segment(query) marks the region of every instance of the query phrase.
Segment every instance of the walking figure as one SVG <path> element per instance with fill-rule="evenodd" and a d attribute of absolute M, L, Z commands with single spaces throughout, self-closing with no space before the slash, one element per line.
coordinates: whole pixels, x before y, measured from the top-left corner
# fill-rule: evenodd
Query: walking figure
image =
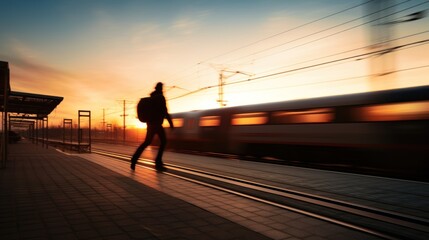
<path fill-rule="evenodd" d="M 165 169 L 163 165 L 162 157 L 167 141 L 165 131 L 162 125 L 164 120 L 167 119 L 171 128 L 174 128 L 174 126 L 167 108 L 165 98 L 163 94 L 163 83 L 159 82 L 155 86 L 155 91 L 152 92 L 150 96 L 152 106 L 151 109 L 151 114 L 147 120 L 147 130 L 146 137 L 144 141 L 136 150 L 134 154 L 131 159 L 131 169 L 135 171 L 135 166 L 139 157 L 140 157 L 145 148 L 150 145 L 155 135 L 158 135 L 160 142 L 159 149 L 155 161 L 155 169 L 159 171 L 164 171 Z"/>

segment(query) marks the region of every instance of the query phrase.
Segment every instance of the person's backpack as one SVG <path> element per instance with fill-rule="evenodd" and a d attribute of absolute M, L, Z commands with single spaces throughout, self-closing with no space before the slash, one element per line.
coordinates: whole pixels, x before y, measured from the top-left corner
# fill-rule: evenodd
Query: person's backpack
<path fill-rule="evenodd" d="M 137 105 L 137 113 L 138 119 L 142 122 L 148 122 L 150 118 L 153 114 L 153 106 L 152 99 L 149 97 L 144 97 L 146 98 L 141 98 L 138 104 Z"/>

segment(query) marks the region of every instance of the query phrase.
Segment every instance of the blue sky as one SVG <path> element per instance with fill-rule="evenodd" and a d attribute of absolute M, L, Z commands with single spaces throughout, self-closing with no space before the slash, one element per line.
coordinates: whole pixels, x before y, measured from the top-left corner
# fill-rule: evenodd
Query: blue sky
<path fill-rule="evenodd" d="M 280 0 L 230 0 L 226 1 L 184 0 L 161 1 L 101 0 L 84 1 L 62 0 L 0 0 L 1 9 L 0 22 L 0 60 L 9 62 L 11 70 L 11 84 L 13 90 L 60 96 L 66 98 L 52 115 L 53 120 L 60 122 L 64 118 L 74 118 L 78 110 L 87 109 L 93 111 L 93 115 L 100 119 L 102 109 L 106 109 L 112 122 L 117 121 L 122 106 L 118 101 L 126 99 L 131 121 L 137 99 L 151 92 L 156 82 L 163 81 L 168 87 L 166 93 L 167 98 L 174 98 L 190 91 L 217 84 L 219 72 L 224 69 L 237 70 L 258 76 L 287 69 L 291 66 L 304 66 L 303 62 L 316 63 L 316 58 L 360 48 L 368 44 L 368 27 L 357 27 L 321 41 L 316 41 L 319 35 L 308 35 L 353 19 L 358 19 L 352 23 L 321 33 L 320 38 L 363 23 L 365 19 L 360 19 L 365 13 L 365 9 L 361 6 L 303 27 L 299 26 L 362 3 L 365 1 L 320 0 L 316 1 Z M 330 79 L 351 78 L 367 74 L 369 64 L 362 61 L 347 64 L 331 69 L 312 70 L 289 76 L 280 76 L 259 82 L 225 87 L 225 95 L 229 106 L 362 91 L 369 89 L 365 79 L 342 82 L 342 85 L 312 84 Z M 174 112 L 217 107 L 217 89 L 211 89 L 169 102 L 170 111 Z M 408 68 L 427 64 L 427 58 L 421 56 L 423 47 L 414 52 L 396 54 L 396 62 Z M 395 37 L 421 32 L 429 22 L 425 19 L 395 27 Z M 405 1 L 398 9 L 415 6 L 401 15 L 428 8 L 421 0 Z M 419 75 L 426 73 L 420 71 L 412 75 L 411 85 L 427 84 Z M 229 76 L 228 82 L 239 81 L 247 76 Z M 405 87 L 405 81 L 399 81 L 394 87 Z M 420 40 L 429 37 L 424 35 L 406 41 Z M 364 50 L 349 53 L 359 54 Z M 343 57 L 348 54 L 335 56 Z"/>

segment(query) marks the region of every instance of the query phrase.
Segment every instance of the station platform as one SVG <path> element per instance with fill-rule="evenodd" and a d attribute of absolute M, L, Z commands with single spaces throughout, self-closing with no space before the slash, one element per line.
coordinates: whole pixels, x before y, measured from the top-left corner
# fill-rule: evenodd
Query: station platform
<path fill-rule="evenodd" d="M 25 142 L 10 145 L 10 153 L 6 168 L 0 171 L 0 239 L 284 239 L 327 240 L 342 239 L 379 239 L 369 235 L 293 212 L 271 206 L 173 177 L 139 165 L 135 172 L 129 169 L 129 164 L 94 154 L 71 154 Z"/>
<path fill-rule="evenodd" d="M 47 149 L 28 143 L 20 143 L 10 146 L 10 158 L 7 164 L 7 168 L 0 171 L 0 233 L 1 239 L 113 239 L 270 239 L 262 235 L 177 198 L 172 197 L 145 185 L 131 178 L 121 175 L 102 166 L 86 160 L 76 155 L 67 155 L 51 148 Z"/>

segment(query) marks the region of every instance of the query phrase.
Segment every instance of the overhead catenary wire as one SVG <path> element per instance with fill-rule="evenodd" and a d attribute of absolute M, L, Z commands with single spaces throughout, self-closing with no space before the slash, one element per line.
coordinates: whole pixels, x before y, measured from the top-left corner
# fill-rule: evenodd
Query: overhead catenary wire
<path fill-rule="evenodd" d="M 287 88 L 304 86 L 313 85 L 324 84 L 328 83 L 345 81 L 349 80 L 367 78 L 375 74 L 370 75 L 366 74 L 364 75 L 348 77 L 337 79 L 332 79 L 315 82 L 309 83 L 300 83 L 290 84 L 286 86 L 280 87 L 280 88 Z M 425 68 L 429 68 L 429 65 L 421 65 L 423 66 L 412 67 L 403 69 L 399 69 L 395 71 L 396 73 L 409 71 L 421 69 Z M 257 89 L 253 91 L 268 90 L 279 90 L 279 86 L 274 88 L 258 89 Z"/>
<path fill-rule="evenodd" d="M 389 48 L 366 53 L 343 58 L 325 62 L 307 66 L 297 68 L 279 72 L 265 75 L 244 80 L 228 83 L 224 85 L 229 85 L 241 83 L 271 77 L 273 76 L 286 74 L 303 70 L 317 67 L 331 64 L 348 60 L 357 59 L 355 60 L 360 60 L 367 57 L 380 54 L 383 54 L 387 52 L 393 51 L 407 47 L 415 45 L 419 45 L 429 43 L 429 39 L 425 39 L 425 40 L 418 41 Z"/>
<path fill-rule="evenodd" d="M 253 90 L 258 93 L 260 90 L 275 90 L 287 88 L 299 87 L 303 86 L 316 85 L 329 83 L 346 81 L 350 80 L 357 79 L 367 78 L 371 76 L 366 74 L 365 75 L 355 76 L 337 79 L 332 79 L 321 81 L 309 83 L 302 83 L 290 84 L 286 86 L 280 87 L 281 88 L 277 87 L 260 89 Z M 403 69 L 399 69 L 394 72 L 403 72 L 416 70 L 420 69 L 429 68 L 429 65 L 421 65 L 423 66 L 412 67 Z M 198 89 L 187 95 L 194 94 L 213 88 L 216 86 L 211 86 L 199 89 Z M 236 91 L 240 93 L 242 92 L 240 91 Z M 214 95 L 218 93 L 213 93 Z M 168 99 L 171 100 L 175 100 L 173 99 Z"/>
<path fill-rule="evenodd" d="M 272 35 L 258 40 L 256 41 L 226 52 L 213 57 L 208 58 L 204 60 L 200 61 L 196 64 L 190 67 L 189 69 L 193 69 L 194 67 L 198 67 L 202 64 L 219 57 L 224 56 L 237 51 L 260 43 L 273 38 L 295 30 L 300 29 L 304 27 L 318 22 L 332 17 L 351 10 L 364 5 L 373 0 L 370 0 L 365 2 L 355 5 L 325 16 L 297 26 Z M 185 72 L 187 70 L 185 70 L 181 72 Z M 178 85 L 177 83 L 173 85 Z"/>
<path fill-rule="evenodd" d="M 349 11 L 353 9 L 364 5 L 372 1 L 373 0 L 370 0 L 353 6 L 325 16 L 300 25 L 283 31 L 267 37 L 258 40 L 254 42 L 248 44 L 226 52 L 199 62 L 199 64 L 202 63 L 215 59 L 219 57 L 224 56 L 242 49 L 255 45 L 267 40 L 284 34 L 304 27 L 315 23 L 326 19 L 340 14 Z"/>
<path fill-rule="evenodd" d="M 323 39 L 334 36 L 347 31 L 354 29 L 373 22 L 382 19 L 387 16 L 383 16 L 383 17 L 371 20 L 340 31 L 309 41 L 287 49 L 282 50 L 261 58 L 256 59 L 256 60 L 260 60 L 263 58 L 269 57 L 283 53 L 290 50 L 305 46 L 309 44 L 314 43 Z M 375 12 L 370 14 L 348 21 L 344 23 L 338 24 L 336 26 L 325 29 L 302 37 L 297 39 L 292 40 L 270 48 L 242 57 L 228 61 L 231 62 L 261 53 L 287 44 L 293 42 L 304 39 L 307 37 L 330 30 L 336 27 L 341 26 L 354 21 L 367 17 L 378 12 Z M 395 12 L 388 15 L 391 16 L 423 5 L 429 2 L 429 1 L 425 1 Z M 304 26 L 318 21 L 323 19 L 351 9 L 363 5 L 360 4 L 353 7 L 331 14 L 327 16 L 299 26 Z M 398 6 L 409 1 L 403 1 L 390 7 Z M 280 35 L 281 33 L 274 35 L 272 36 Z M 253 44 L 249 44 L 245 46 L 249 46 Z M 238 49 L 244 48 L 243 46 Z M 264 38 L 269 39 L 270 37 Z M 283 33 L 288 31 L 283 31 Z M 261 41 L 256 41 L 259 42 Z M 222 54 L 225 55 L 227 54 Z M 198 63 L 199 64 L 202 62 Z"/>
<path fill-rule="evenodd" d="M 240 83 L 248 82 L 254 80 L 271 77 L 284 74 L 296 72 L 323 66 L 341 62 L 348 60 L 361 60 L 365 57 L 367 57 L 371 55 L 384 53 L 389 50 L 379 50 L 378 52 L 366 53 L 349 57 L 339 59 L 322 63 L 294 69 L 286 71 L 279 72 L 271 74 L 267 74 L 259 77 L 251 78 L 237 82 L 225 83 L 225 85 L 230 85 Z M 281 69 L 319 60 L 359 50 L 368 49 L 370 45 L 358 48 L 337 53 L 313 59 L 312 59 L 297 63 L 291 65 L 269 70 L 262 73 L 272 72 L 270 71 Z M 186 94 L 171 98 L 168 100 L 172 100 L 194 94 L 198 92 L 213 88 L 218 87 L 218 85 L 207 86 L 193 91 L 190 91 Z M 383 42 L 384 43 L 396 41 L 406 38 L 412 37 L 423 34 L 429 33 L 429 30 L 401 37 Z M 411 45 L 417 44 L 416 45 L 427 43 L 424 39 L 423 42 L 411 43 Z M 403 46 L 392 48 L 390 50 L 403 48 Z M 409 45 L 404 45 L 405 46 Z"/>
<path fill-rule="evenodd" d="M 237 84 L 254 81 L 271 77 L 300 71 L 312 68 L 314 68 L 339 62 L 355 59 L 361 60 L 362 59 L 373 55 L 382 54 L 388 51 L 393 51 L 414 45 L 418 45 L 425 44 L 429 43 L 429 38 L 424 40 L 418 41 L 393 47 L 388 49 L 384 49 L 370 52 L 351 56 L 339 59 L 324 62 L 306 66 L 287 70 L 279 72 L 263 75 L 258 77 L 254 77 L 229 83 L 225 83 L 225 85 L 230 85 Z M 169 98 L 169 100 L 173 100 L 187 96 L 205 90 L 212 88 L 217 87 L 217 85 L 210 85 L 212 86 L 207 86 L 190 92 L 173 98 Z"/>
<path fill-rule="evenodd" d="M 268 70 L 261 73 L 259 74 L 261 74 L 286 68 L 311 62 L 332 57 L 337 56 L 356 51 L 361 50 L 368 49 L 372 46 L 371 45 L 368 45 L 361 47 L 336 53 L 325 56 L 320 57 L 303 61 L 298 63 L 295 63 L 290 65 L 284 66 L 277 68 Z M 400 37 L 382 42 L 380 43 L 383 44 L 393 42 L 407 38 L 413 37 L 424 34 L 429 33 L 429 30 L 425 31 L 424 31 L 417 33 L 412 34 L 405 36 Z"/>
<path fill-rule="evenodd" d="M 394 15 L 420 6 L 429 3 L 429 1 L 425 1 L 425 2 L 417 4 L 401 10 L 395 12 L 388 15 L 371 20 L 336 32 L 326 35 L 306 42 L 274 53 L 263 57 L 270 57 L 276 55 L 301 47 L 305 46 L 336 35 L 346 32 L 351 30 L 374 22 L 382 19 L 386 17 Z M 384 10 L 385 9 L 360 17 L 336 25 L 316 32 L 311 33 L 302 37 L 291 40 L 287 42 L 270 47 L 251 54 L 228 61 L 229 63 L 234 62 L 238 60 L 259 54 L 288 44 L 322 33 L 347 24 L 367 17 L 374 14 Z M 400 5 L 406 2 L 402 2 L 388 8 L 392 8 Z M 262 59 L 260 57 L 258 60 Z"/>

